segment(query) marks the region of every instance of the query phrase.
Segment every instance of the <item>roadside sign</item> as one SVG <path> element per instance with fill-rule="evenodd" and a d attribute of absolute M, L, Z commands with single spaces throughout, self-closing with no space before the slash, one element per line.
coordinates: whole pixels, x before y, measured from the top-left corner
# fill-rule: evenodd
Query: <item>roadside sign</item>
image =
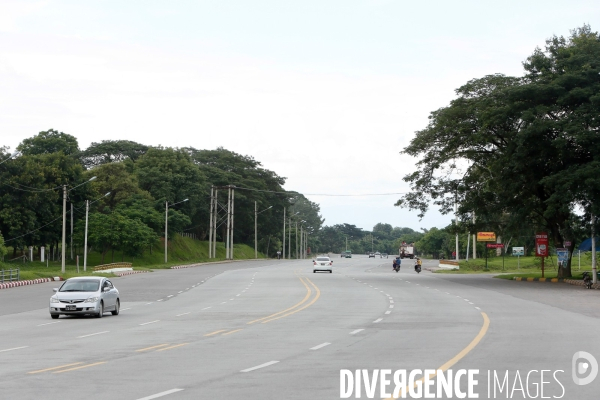
<path fill-rule="evenodd" d="M 568 248 L 571 247 L 572 244 L 571 241 L 566 241 L 563 243 L 564 247 Z"/>
<path fill-rule="evenodd" d="M 535 253 L 536 257 L 547 257 L 548 255 L 548 236 L 546 232 L 540 232 L 535 234 Z"/>
<path fill-rule="evenodd" d="M 512 255 L 515 256 L 524 256 L 524 247 L 513 247 L 512 250 Z"/>
<path fill-rule="evenodd" d="M 486 244 L 487 248 L 504 248 L 504 244 L 498 243 L 490 243 Z"/>
<path fill-rule="evenodd" d="M 556 249 L 559 266 L 566 268 L 568 264 L 569 253 L 568 249 L 564 248 L 558 248 Z"/>
<path fill-rule="evenodd" d="M 477 232 L 477 241 L 481 241 L 488 242 L 486 241 L 492 242 L 496 241 L 496 234 L 493 232 Z"/>

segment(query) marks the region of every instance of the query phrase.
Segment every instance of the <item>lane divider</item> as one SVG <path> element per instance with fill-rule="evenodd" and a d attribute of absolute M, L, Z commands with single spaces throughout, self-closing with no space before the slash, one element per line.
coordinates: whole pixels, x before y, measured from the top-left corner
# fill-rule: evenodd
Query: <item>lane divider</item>
<path fill-rule="evenodd" d="M 296 313 L 305 309 L 309 307 L 316 302 L 319 298 L 321 293 L 319 289 L 310 279 L 306 278 L 305 278 L 314 288 L 316 290 L 316 294 L 314 298 L 307 304 L 286 314 L 273 318 L 263 321 L 261 322 L 264 324 L 278 319 L 283 318 Z"/>
<path fill-rule="evenodd" d="M 483 324 L 479 332 L 471 342 L 455 356 L 441 366 L 437 368 L 436 373 L 430 374 L 429 379 L 433 379 L 437 375 L 437 371 L 441 371 L 444 372 L 450 368 L 458 362 L 463 358 L 477 346 L 481 340 L 486 334 L 489 328 L 490 322 L 489 318 L 485 312 L 481 312 L 483 320 Z M 414 382 L 413 389 L 420 385 L 422 385 L 425 378 L 424 377 Z M 407 386 L 401 390 L 399 394 L 408 392 L 408 386 Z M 401 398 L 393 396 L 383 400 L 395 400 Z"/>

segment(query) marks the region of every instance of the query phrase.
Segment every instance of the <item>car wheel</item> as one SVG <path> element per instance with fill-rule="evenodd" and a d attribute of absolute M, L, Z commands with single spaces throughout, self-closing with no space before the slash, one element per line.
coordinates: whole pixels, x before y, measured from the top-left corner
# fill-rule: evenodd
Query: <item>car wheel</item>
<path fill-rule="evenodd" d="M 60 314 L 50 314 L 52 319 L 58 319 Z"/>
<path fill-rule="evenodd" d="M 316 270 L 313 270 L 313 273 L 316 273 Z"/>
<path fill-rule="evenodd" d="M 94 316 L 97 318 L 102 318 L 104 311 L 104 306 L 102 301 L 100 304 L 100 308 L 99 312 Z"/>
<path fill-rule="evenodd" d="M 111 311 L 112 315 L 119 315 L 120 304 L 120 300 L 118 298 L 115 305 L 115 310 Z"/>
<path fill-rule="evenodd" d="M 332 270 L 328 271 L 331 273 L 332 273 Z"/>

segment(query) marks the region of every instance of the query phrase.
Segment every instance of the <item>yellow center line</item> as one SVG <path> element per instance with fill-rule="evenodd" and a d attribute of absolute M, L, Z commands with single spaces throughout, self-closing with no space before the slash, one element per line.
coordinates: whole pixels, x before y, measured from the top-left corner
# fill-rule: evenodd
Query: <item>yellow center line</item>
<path fill-rule="evenodd" d="M 50 371 L 65 368 L 70 366 L 82 364 L 82 362 L 76 362 L 78 363 L 73 363 L 55 367 L 45 369 L 34 371 L 28 372 L 28 374 L 35 374 Z"/>
<path fill-rule="evenodd" d="M 61 373 L 70 371 L 77 370 L 94 366 L 99 365 L 106 363 L 107 362 L 96 362 L 98 363 L 94 363 L 81 366 L 67 369 L 53 372 L 54 373 Z"/>
<path fill-rule="evenodd" d="M 287 312 L 296 308 L 300 306 L 306 302 L 310 296 L 312 292 L 309 286 L 304 282 L 302 278 L 298 277 L 303 284 L 306 288 L 307 289 L 307 293 L 304 298 L 303 300 L 289 308 L 270 315 L 265 317 L 260 318 L 249 322 L 246 324 L 251 324 L 278 316 L 279 315 Z M 308 278 L 304 278 L 307 279 L 308 281 Z"/>
<path fill-rule="evenodd" d="M 184 346 L 190 344 L 188 343 L 184 343 L 176 345 L 175 345 L 168 347 L 162 348 L 155 351 L 159 352 L 157 351 L 162 351 L 176 348 Z"/>
<path fill-rule="evenodd" d="M 154 349 L 167 346 L 170 344 L 161 344 L 159 345 L 153 346 L 136 350 L 136 352 L 140 352 Z"/>
<path fill-rule="evenodd" d="M 309 307 L 317 301 L 320 296 L 320 291 L 318 287 L 311 281 L 307 278 L 305 278 L 315 289 L 316 290 L 316 294 L 312 301 L 302 307 L 283 315 L 263 321 L 262 323 L 266 323 L 285 317 L 296 313 L 305 309 Z"/>
<path fill-rule="evenodd" d="M 479 332 L 475 338 L 463 349 L 455 356 L 451 359 L 438 368 L 435 373 L 429 375 L 429 379 L 434 378 L 439 371 L 444 372 L 454 365 L 463 358 L 478 345 L 481 340 L 486 334 L 488 330 L 490 323 L 489 318 L 485 312 L 481 312 L 483 319 L 483 324 Z M 413 388 L 415 388 L 424 381 L 425 378 L 422 378 L 414 382 Z M 401 390 L 398 396 L 400 396 L 404 393 L 408 393 L 408 386 Z M 401 398 L 393 396 L 383 400 L 395 400 Z"/>
<path fill-rule="evenodd" d="M 206 337 L 218 334 L 219 333 L 226 332 L 226 330 L 219 330 L 215 331 L 211 333 L 205 334 L 204 336 Z"/>
<path fill-rule="evenodd" d="M 238 330 L 234 330 L 221 334 L 224 335 L 228 335 L 242 330 L 244 329 L 236 329 Z"/>

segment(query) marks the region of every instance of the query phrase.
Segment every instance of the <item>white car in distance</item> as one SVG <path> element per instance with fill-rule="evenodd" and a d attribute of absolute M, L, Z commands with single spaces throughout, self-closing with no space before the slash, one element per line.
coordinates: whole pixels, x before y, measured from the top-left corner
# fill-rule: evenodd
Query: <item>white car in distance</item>
<path fill-rule="evenodd" d="M 314 259 L 313 262 L 313 273 L 316 273 L 318 271 L 327 271 L 332 274 L 332 264 L 333 262 L 329 257 L 325 256 L 318 256 L 315 261 Z"/>

